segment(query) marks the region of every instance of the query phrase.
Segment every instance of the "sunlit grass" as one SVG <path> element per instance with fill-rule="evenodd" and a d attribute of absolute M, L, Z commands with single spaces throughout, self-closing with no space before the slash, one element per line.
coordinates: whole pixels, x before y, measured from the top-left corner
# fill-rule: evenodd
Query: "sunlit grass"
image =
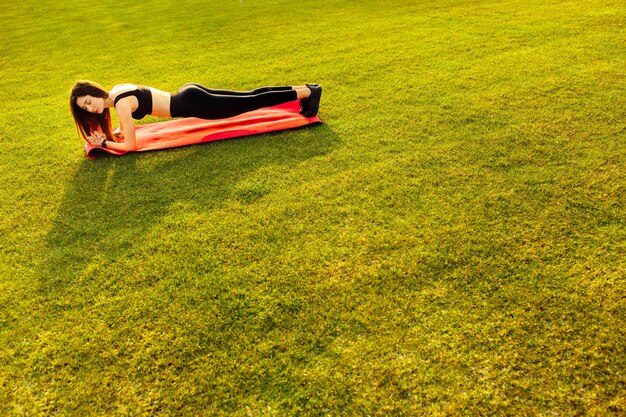
<path fill-rule="evenodd" d="M 0 176 L 0 415 L 621 415 L 626 413 L 626 286 L 625 22 L 626 7 L 619 1 L 481 1 L 459 2 L 223 0 L 214 2 L 94 3 L 5 3 L 0 20 Z M 223 89 L 318 82 L 323 85 L 322 126 L 171 150 L 88 161 L 68 113 L 68 93 L 75 80 L 86 78 L 110 86 L 127 81 L 172 90 L 192 81 Z"/>

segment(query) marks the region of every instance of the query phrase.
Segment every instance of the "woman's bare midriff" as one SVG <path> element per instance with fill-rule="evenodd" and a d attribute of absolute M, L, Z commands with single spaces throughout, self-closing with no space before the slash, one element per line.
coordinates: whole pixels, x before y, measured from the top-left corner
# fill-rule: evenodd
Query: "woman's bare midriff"
<path fill-rule="evenodd" d="M 171 117 L 170 110 L 171 94 L 151 87 L 150 88 L 152 95 L 152 115 L 160 117 Z"/>

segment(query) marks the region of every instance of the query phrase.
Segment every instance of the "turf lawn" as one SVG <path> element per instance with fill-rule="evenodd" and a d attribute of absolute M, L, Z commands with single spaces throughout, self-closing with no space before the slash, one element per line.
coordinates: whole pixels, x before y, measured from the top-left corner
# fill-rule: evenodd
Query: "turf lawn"
<path fill-rule="evenodd" d="M 626 415 L 626 4 L 621 0 L 464 0 L 415 1 L 369 0 L 61 1 L 2 1 L 0 59 L 0 415 L 45 416 L 206 416 Z M 249 89 L 261 86 L 319 82 L 324 88 L 320 115 L 326 124 L 297 130 L 164 151 L 87 160 L 68 113 L 68 92 L 76 79 L 93 79 L 108 87 L 127 81 L 173 91 L 190 80 L 218 88 Z"/>

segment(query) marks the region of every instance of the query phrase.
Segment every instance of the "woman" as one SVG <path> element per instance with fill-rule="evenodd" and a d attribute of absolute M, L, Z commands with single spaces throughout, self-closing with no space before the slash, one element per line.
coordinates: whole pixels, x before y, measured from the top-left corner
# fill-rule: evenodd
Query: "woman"
<path fill-rule="evenodd" d="M 109 92 L 97 83 L 86 81 L 78 81 L 72 90 L 70 100 L 71 111 L 79 134 L 92 145 L 124 152 L 136 150 L 135 128 L 132 119 L 141 119 L 146 115 L 165 117 L 196 117 L 206 119 L 219 119 L 231 117 L 250 111 L 273 106 L 295 100 L 300 100 L 301 109 L 300 113 L 307 117 L 314 117 L 318 112 L 322 89 L 318 84 L 307 84 L 303 86 L 266 87 L 247 92 L 210 89 L 195 83 L 186 84 L 175 93 L 171 94 L 151 87 L 123 84 L 117 85 Z M 111 132 L 110 107 L 115 107 L 121 128 Z M 119 136 L 124 137 L 124 142 L 116 141 Z"/>

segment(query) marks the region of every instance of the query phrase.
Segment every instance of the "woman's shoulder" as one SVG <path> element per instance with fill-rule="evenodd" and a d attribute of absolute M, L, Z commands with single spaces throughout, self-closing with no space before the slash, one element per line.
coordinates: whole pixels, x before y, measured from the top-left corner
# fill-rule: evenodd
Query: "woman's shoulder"
<path fill-rule="evenodd" d="M 133 84 L 117 84 L 110 90 L 109 95 L 110 98 L 115 99 L 118 95 L 123 93 L 126 92 L 135 90 L 139 87 L 138 86 Z"/>

